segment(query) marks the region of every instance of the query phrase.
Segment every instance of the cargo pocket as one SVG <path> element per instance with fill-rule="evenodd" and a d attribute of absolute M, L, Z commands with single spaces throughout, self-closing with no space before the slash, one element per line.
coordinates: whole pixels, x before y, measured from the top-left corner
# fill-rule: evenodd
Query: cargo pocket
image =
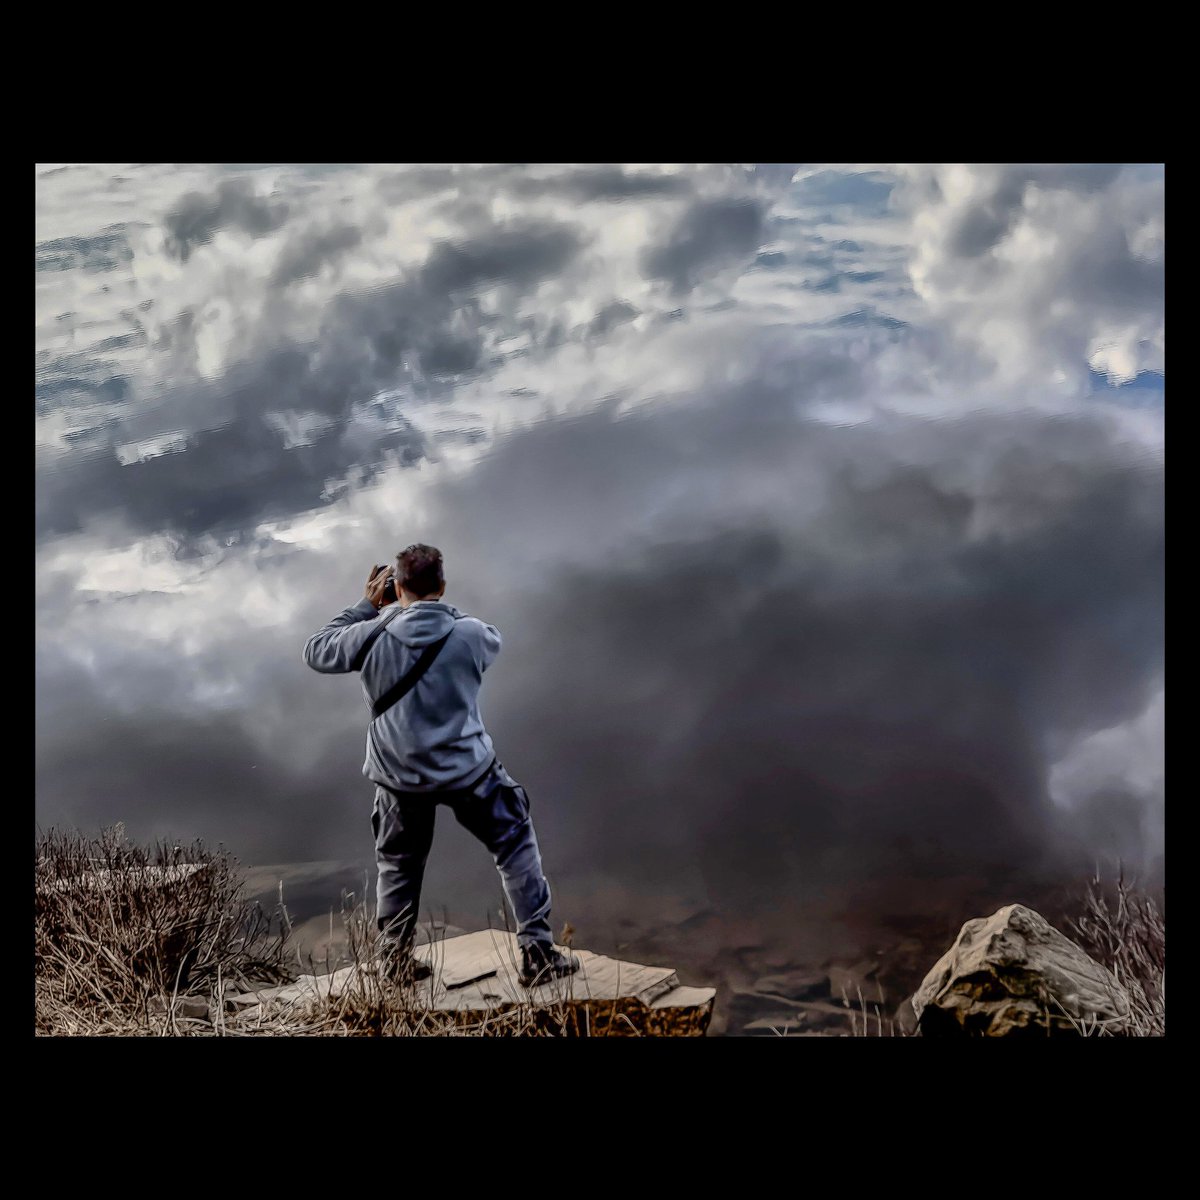
<path fill-rule="evenodd" d="M 371 823 L 375 844 L 377 848 L 381 846 L 381 835 L 393 807 L 394 801 L 383 789 L 377 786 L 371 817 Z"/>
<path fill-rule="evenodd" d="M 530 803 L 528 795 L 525 788 L 521 785 L 514 783 L 513 790 L 519 802 L 520 808 L 525 818 L 530 817 Z"/>

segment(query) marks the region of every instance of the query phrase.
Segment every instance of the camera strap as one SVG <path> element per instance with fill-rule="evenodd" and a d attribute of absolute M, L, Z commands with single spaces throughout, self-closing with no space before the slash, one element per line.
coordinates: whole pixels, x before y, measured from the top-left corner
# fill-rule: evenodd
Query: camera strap
<path fill-rule="evenodd" d="M 379 623 L 371 632 L 351 663 L 350 671 L 360 671 L 371 649 L 390 621 L 397 614 L 398 606 L 392 606 L 387 609 Z"/>
<path fill-rule="evenodd" d="M 416 662 L 405 675 L 375 702 L 372 707 L 372 721 L 382 715 L 410 691 L 432 664 L 453 631 L 453 624 L 450 630 L 441 638 L 425 648 Z"/>

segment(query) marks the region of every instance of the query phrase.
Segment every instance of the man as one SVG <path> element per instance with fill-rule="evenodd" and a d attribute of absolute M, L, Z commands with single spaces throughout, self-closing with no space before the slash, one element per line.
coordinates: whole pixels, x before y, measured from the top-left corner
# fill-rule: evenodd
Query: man
<path fill-rule="evenodd" d="M 442 601 L 445 583 L 441 551 L 424 544 L 412 544 L 398 555 L 395 570 L 375 566 L 367 580 L 364 598 L 307 639 L 304 661 L 319 673 L 360 672 L 364 694 L 374 714 L 367 732 L 367 754 L 362 773 L 376 785 L 372 817 L 378 874 L 377 913 L 387 973 L 401 983 L 427 977 L 430 969 L 411 954 L 423 875 L 432 842 L 437 805 L 447 804 L 459 822 L 482 842 L 492 855 L 517 922 L 521 982 L 528 987 L 578 970 L 580 960 L 554 947 L 549 919 L 551 894 L 543 872 L 527 794 L 500 764 L 479 713 L 478 694 L 484 672 L 495 660 L 502 644 L 498 630 Z"/>

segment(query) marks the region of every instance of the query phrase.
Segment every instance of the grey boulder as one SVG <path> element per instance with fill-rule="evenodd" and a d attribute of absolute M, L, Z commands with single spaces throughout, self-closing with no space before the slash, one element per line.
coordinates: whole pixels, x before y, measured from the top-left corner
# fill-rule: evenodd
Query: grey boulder
<path fill-rule="evenodd" d="M 910 1001 L 922 1036 L 1042 1036 L 1080 1033 L 1080 1024 L 1104 1023 L 1117 1032 L 1130 1014 L 1129 997 L 1110 972 L 1052 926 L 1038 912 L 1019 904 L 1010 904 L 988 917 L 966 921 L 953 945 L 931 969 Z"/>

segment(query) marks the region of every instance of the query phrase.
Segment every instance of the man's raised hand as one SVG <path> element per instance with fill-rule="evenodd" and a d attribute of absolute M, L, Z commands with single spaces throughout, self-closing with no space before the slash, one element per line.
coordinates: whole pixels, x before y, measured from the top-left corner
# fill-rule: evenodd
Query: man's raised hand
<path fill-rule="evenodd" d="M 377 610 L 383 606 L 384 592 L 390 577 L 390 568 L 385 565 L 377 565 L 372 568 L 365 585 L 365 598 L 372 603 Z"/>

